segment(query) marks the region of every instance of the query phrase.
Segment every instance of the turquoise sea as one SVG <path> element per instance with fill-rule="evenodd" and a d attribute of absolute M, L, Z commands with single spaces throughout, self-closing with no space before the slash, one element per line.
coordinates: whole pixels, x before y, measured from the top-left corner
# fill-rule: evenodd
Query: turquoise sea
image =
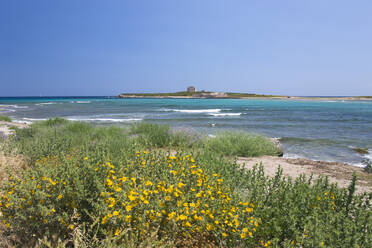
<path fill-rule="evenodd" d="M 76 121 L 85 121 L 105 125 L 127 125 L 141 120 L 169 124 L 174 127 L 191 129 L 212 135 L 221 130 L 242 130 L 248 132 L 263 134 L 271 137 L 280 138 L 286 157 L 301 157 L 318 160 L 345 162 L 360 166 L 363 159 L 371 159 L 372 143 L 372 101 L 336 101 L 290 100 L 202 99 L 122 99 L 111 97 L 31 97 L 29 98 L 0 98 L 0 114 L 10 115 L 15 121 L 24 122 L 31 122 L 59 116 Z M 370 153 L 366 155 L 361 155 L 352 150 L 356 147 L 368 148 Z"/>

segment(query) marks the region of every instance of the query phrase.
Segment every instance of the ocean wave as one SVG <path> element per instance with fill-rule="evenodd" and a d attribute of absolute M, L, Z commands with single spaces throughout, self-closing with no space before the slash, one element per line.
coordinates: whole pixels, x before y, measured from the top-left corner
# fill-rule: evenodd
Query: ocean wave
<path fill-rule="evenodd" d="M 299 155 L 287 153 L 284 153 L 283 156 L 283 158 L 296 159 L 301 158 L 305 158 L 300 156 Z"/>
<path fill-rule="evenodd" d="M 243 113 L 209 113 L 209 115 L 218 117 L 219 116 L 239 116 Z"/>
<path fill-rule="evenodd" d="M 222 109 L 161 109 L 164 111 L 169 111 L 185 113 L 197 114 L 200 113 L 217 113 L 222 111 Z"/>
<path fill-rule="evenodd" d="M 371 161 L 372 163 L 372 154 L 370 151 L 368 154 L 364 154 L 363 157 Z"/>
<path fill-rule="evenodd" d="M 13 105 L 8 105 L 2 104 L 4 105 L 0 105 L 0 107 L 9 107 L 13 108 L 22 109 L 28 108 L 28 106 Z"/>
<path fill-rule="evenodd" d="M 17 120 L 13 119 L 12 122 L 26 124 L 32 124 L 32 121 L 21 120 Z"/>
<path fill-rule="evenodd" d="M 70 103 L 74 103 L 83 104 L 91 103 L 91 101 L 70 101 Z"/>
<path fill-rule="evenodd" d="M 40 103 L 34 104 L 38 106 L 46 105 L 50 105 L 57 104 L 56 102 L 46 102 L 44 103 Z"/>
<path fill-rule="evenodd" d="M 44 121 L 49 119 L 47 118 L 22 118 L 22 120 L 31 121 L 31 122 L 38 121 Z"/>
<path fill-rule="evenodd" d="M 352 164 L 350 163 L 346 163 L 352 166 L 363 168 L 366 166 L 365 164 L 361 163 L 356 163 Z"/>
<path fill-rule="evenodd" d="M 3 113 L 16 112 L 16 109 L 25 109 L 29 108 L 28 106 L 12 105 L 11 105 L 4 104 L 0 105 L 0 112 Z"/>
<path fill-rule="evenodd" d="M 144 119 L 140 118 L 129 118 L 123 119 L 105 118 L 67 118 L 68 120 L 73 121 L 77 121 L 94 122 L 110 122 L 114 123 L 123 122 L 128 122 L 141 121 Z"/>

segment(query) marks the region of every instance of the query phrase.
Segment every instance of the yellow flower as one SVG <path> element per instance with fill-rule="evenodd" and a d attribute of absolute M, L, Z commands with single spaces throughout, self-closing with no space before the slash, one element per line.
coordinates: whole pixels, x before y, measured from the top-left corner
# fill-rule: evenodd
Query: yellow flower
<path fill-rule="evenodd" d="M 173 219 L 176 214 L 176 212 L 172 212 L 168 214 L 168 218 L 169 220 Z"/>
<path fill-rule="evenodd" d="M 118 211 L 114 211 L 113 214 L 115 216 L 117 216 L 121 213 Z"/>
<path fill-rule="evenodd" d="M 51 212 L 55 213 L 53 212 L 55 212 L 57 211 L 53 208 L 52 207 Z"/>
<path fill-rule="evenodd" d="M 72 224 L 71 224 L 67 227 L 72 230 L 74 229 L 74 225 Z"/>
<path fill-rule="evenodd" d="M 224 237 L 229 236 L 225 233 L 222 233 L 223 238 Z"/>
<path fill-rule="evenodd" d="M 128 197 L 130 201 L 134 201 L 137 197 L 132 195 L 131 193 L 129 196 L 128 194 Z"/>
<path fill-rule="evenodd" d="M 58 200 L 62 199 L 62 195 L 60 193 L 57 197 L 57 199 L 60 199 Z"/>
<path fill-rule="evenodd" d="M 153 185 L 151 181 L 146 181 L 145 185 L 148 186 L 152 186 Z"/>
<path fill-rule="evenodd" d="M 115 234 L 115 236 L 118 236 L 120 232 L 119 229 L 116 229 Z"/>
<path fill-rule="evenodd" d="M 132 207 L 131 205 L 127 205 L 126 208 L 126 210 L 127 212 L 131 211 Z"/>
<path fill-rule="evenodd" d="M 248 232 L 248 228 L 243 228 L 242 231 L 244 233 Z"/>
<path fill-rule="evenodd" d="M 127 221 L 125 222 L 130 222 L 131 220 L 131 215 L 126 215 L 125 220 Z"/>
<path fill-rule="evenodd" d="M 49 181 L 52 185 L 56 185 L 56 181 L 55 183 L 51 178 L 48 179 Z"/>
<path fill-rule="evenodd" d="M 188 217 L 184 215 L 180 215 L 178 218 L 181 220 L 186 220 L 187 218 Z"/>
<path fill-rule="evenodd" d="M 107 179 L 106 181 L 108 186 L 110 186 L 114 183 L 109 179 Z"/>
<path fill-rule="evenodd" d="M 251 208 L 247 207 L 246 209 L 247 213 L 249 213 L 253 211 L 253 208 Z"/>
<path fill-rule="evenodd" d="M 41 178 L 44 182 L 46 179 L 46 177 L 44 176 Z"/>
<path fill-rule="evenodd" d="M 85 157 L 84 160 L 88 160 L 88 157 Z"/>
<path fill-rule="evenodd" d="M 246 236 L 243 232 L 240 236 L 243 240 Z"/>
<path fill-rule="evenodd" d="M 105 215 L 102 220 L 101 224 L 105 224 L 107 221 L 107 217 Z"/>

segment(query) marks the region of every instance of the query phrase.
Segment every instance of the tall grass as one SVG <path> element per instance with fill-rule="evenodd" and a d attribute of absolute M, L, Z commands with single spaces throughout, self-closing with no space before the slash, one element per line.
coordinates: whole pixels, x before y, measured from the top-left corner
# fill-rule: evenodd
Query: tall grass
<path fill-rule="evenodd" d="M 9 117 L 8 116 L 0 115 L 0 121 L 12 122 L 12 119 Z"/>
<path fill-rule="evenodd" d="M 342 189 L 329 182 L 326 177 L 314 179 L 303 176 L 293 179 L 284 177 L 280 168 L 273 179 L 264 174 L 263 164 L 248 171 L 231 160 L 231 156 L 257 156 L 265 154 L 275 155 L 277 150 L 269 139 L 243 133 L 222 133 L 211 139 L 195 139 L 187 133 L 173 132 L 169 127 L 148 123 L 140 123 L 128 129 L 117 127 L 97 127 L 84 123 L 54 119 L 48 121 L 32 124 L 30 128 L 16 130 L 16 135 L 5 141 L 8 149 L 23 155 L 29 159 L 29 166 L 16 176 L 12 175 L 2 184 L 0 194 L 1 225 L 8 240 L 2 243 L 22 247 L 43 246 L 54 247 L 215 247 L 368 247 L 372 242 L 372 194 L 355 195 L 355 178 L 348 189 Z"/>
<path fill-rule="evenodd" d="M 271 155 L 275 156 L 280 154 L 280 150 L 276 146 L 271 140 L 265 137 L 258 135 L 250 134 L 242 132 L 223 132 L 218 134 L 217 134 L 215 138 L 209 139 L 205 141 L 205 147 L 216 153 L 230 156 L 234 156 L 255 157 L 266 155 Z"/>

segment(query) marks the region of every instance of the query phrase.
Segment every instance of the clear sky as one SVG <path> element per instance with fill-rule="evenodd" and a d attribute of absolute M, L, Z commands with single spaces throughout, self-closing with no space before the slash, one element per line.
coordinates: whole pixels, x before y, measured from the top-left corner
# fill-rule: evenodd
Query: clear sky
<path fill-rule="evenodd" d="M 0 0 L 0 96 L 116 95 L 122 92 L 170 92 L 183 90 L 190 85 L 206 90 L 292 95 L 372 95 L 372 0 L 313 0 L 309 1 L 291 0 L 167 0 L 100 0 Z"/>

